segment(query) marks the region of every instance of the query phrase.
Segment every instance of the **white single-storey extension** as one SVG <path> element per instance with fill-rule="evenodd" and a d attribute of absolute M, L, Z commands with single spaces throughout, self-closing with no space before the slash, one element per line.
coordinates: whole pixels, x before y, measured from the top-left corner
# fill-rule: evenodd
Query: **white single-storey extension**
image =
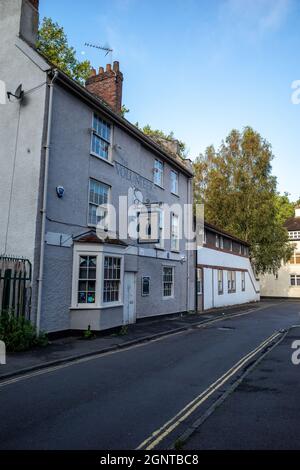
<path fill-rule="evenodd" d="M 249 257 L 249 244 L 225 232 L 210 224 L 205 223 L 203 246 L 197 248 L 197 311 L 203 311 L 209 309 L 257 301 L 260 299 L 260 293 L 259 284 L 255 277 Z"/>

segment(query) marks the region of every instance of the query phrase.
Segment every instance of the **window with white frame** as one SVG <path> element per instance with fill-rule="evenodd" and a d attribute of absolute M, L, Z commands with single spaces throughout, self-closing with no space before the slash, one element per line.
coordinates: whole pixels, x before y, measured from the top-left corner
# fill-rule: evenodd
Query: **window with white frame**
<path fill-rule="evenodd" d="M 290 264 L 300 264 L 300 253 L 295 251 L 294 252 L 289 261 Z"/>
<path fill-rule="evenodd" d="M 294 274 L 290 275 L 290 285 L 293 287 L 300 286 L 300 275 L 299 275 Z"/>
<path fill-rule="evenodd" d="M 163 176 L 164 166 L 163 162 L 157 159 L 155 159 L 154 166 L 154 183 L 159 186 L 162 187 L 163 187 Z"/>
<path fill-rule="evenodd" d="M 289 231 L 288 234 L 289 239 L 292 240 L 300 240 L 300 231 Z"/>
<path fill-rule="evenodd" d="M 171 216 L 171 251 L 179 251 L 179 216 L 173 213 Z"/>
<path fill-rule="evenodd" d="M 176 171 L 172 170 L 171 171 L 171 192 L 174 194 L 178 195 L 178 173 Z"/>
<path fill-rule="evenodd" d="M 246 274 L 245 272 L 241 272 L 241 287 L 242 291 L 245 291 L 245 286 L 246 288 L 245 283 L 245 274 Z"/>
<path fill-rule="evenodd" d="M 92 143 L 91 141 L 91 152 L 95 155 L 106 160 L 110 159 L 111 135 L 111 125 L 105 121 L 95 114 L 93 116 Z"/>
<path fill-rule="evenodd" d="M 90 179 L 89 184 L 89 212 L 88 223 L 91 225 L 96 225 L 100 222 L 102 218 L 104 219 L 107 215 L 107 206 L 106 206 L 109 201 L 109 197 L 110 187 L 107 185 L 93 179 Z M 99 206 L 103 209 L 101 215 L 98 208 Z"/>
<path fill-rule="evenodd" d="M 169 298 L 174 296 L 174 267 L 166 266 L 164 267 L 163 268 L 163 298 Z"/>
<path fill-rule="evenodd" d="M 236 292 L 236 272 L 234 271 L 229 271 L 227 272 L 228 280 L 228 293 L 232 293 Z"/>
<path fill-rule="evenodd" d="M 220 269 L 218 271 L 218 294 L 221 295 L 223 294 L 223 271 L 224 270 Z"/>
<path fill-rule="evenodd" d="M 198 295 L 202 295 L 203 293 L 203 272 L 202 268 L 197 268 L 197 293 Z"/>
<path fill-rule="evenodd" d="M 158 211 L 158 235 L 159 240 L 157 244 L 156 245 L 157 248 L 163 249 L 164 247 L 164 210 L 161 208 L 159 208 Z"/>
<path fill-rule="evenodd" d="M 105 256 L 104 259 L 103 285 L 103 302 L 105 303 L 120 302 L 121 273 L 121 258 L 112 256 Z"/>
<path fill-rule="evenodd" d="M 96 256 L 80 256 L 79 261 L 78 286 L 78 304 L 95 304 L 96 286 Z"/>

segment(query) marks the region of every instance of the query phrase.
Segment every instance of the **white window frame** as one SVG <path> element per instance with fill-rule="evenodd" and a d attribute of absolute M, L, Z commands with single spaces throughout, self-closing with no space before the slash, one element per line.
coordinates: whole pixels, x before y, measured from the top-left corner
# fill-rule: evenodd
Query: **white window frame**
<path fill-rule="evenodd" d="M 154 162 L 154 167 L 153 172 L 154 174 L 153 181 L 155 185 L 161 188 L 163 188 L 164 182 L 164 165 L 163 161 L 159 160 L 160 159 L 155 159 Z M 156 180 L 156 176 L 159 174 L 160 175 L 159 182 Z M 160 166 L 160 164 L 162 168 L 158 168 L 157 166 Z"/>
<path fill-rule="evenodd" d="M 290 287 L 295 288 L 300 287 L 300 274 L 290 274 Z M 292 284 L 292 279 L 294 280 L 295 284 Z"/>
<path fill-rule="evenodd" d="M 71 309 L 100 309 L 118 306 L 123 306 L 123 300 L 124 270 L 124 255 L 120 253 L 121 248 L 109 246 L 109 252 L 107 251 L 107 247 L 90 243 L 83 244 L 81 243 L 74 243 L 73 260 L 72 291 Z M 87 303 L 78 303 L 78 291 L 79 269 L 79 264 L 80 256 L 97 256 L 96 265 L 96 288 L 95 303 L 91 304 Z M 121 258 L 121 270 L 120 293 L 119 301 L 113 302 L 103 302 L 104 270 L 104 256 L 108 256 Z"/>
<path fill-rule="evenodd" d="M 289 239 L 292 240 L 300 240 L 300 231 L 289 231 L 288 234 Z"/>
<path fill-rule="evenodd" d="M 97 295 L 98 283 L 97 276 L 98 268 L 97 270 L 98 260 L 98 256 L 94 253 L 81 253 L 78 257 L 77 279 L 76 288 L 76 303 L 81 306 L 89 308 L 89 307 L 93 307 L 96 305 L 97 301 Z M 80 291 L 79 288 L 80 276 L 79 278 L 80 268 L 80 258 L 84 258 L 83 257 L 95 258 L 96 260 L 95 268 L 96 270 L 95 280 L 93 280 L 95 283 L 95 302 L 92 303 L 88 302 L 79 302 L 78 299 L 78 295 Z M 87 283 L 90 280 L 87 278 L 85 279 L 80 279 Z M 85 292 L 87 292 L 86 289 Z"/>
<path fill-rule="evenodd" d="M 242 292 L 245 292 L 246 288 L 246 273 L 247 272 L 243 271 L 241 273 L 241 288 Z"/>
<path fill-rule="evenodd" d="M 224 291 L 224 274 L 222 269 L 218 269 L 217 273 L 218 279 L 218 295 L 223 295 Z"/>
<path fill-rule="evenodd" d="M 106 186 L 108 189 L 108 199 L 107 204 L 111 204 L 111 186 L 103 182 L 90 177 L 89 179 L 88 190 L 88 216 L 87 214 L 88 222 L 88 226 L 92 227 L 96 227 L 97 225 L 98 224 L 93 224 L 90 220 L 90 205 L 96 206 L 98 209 L 98 207 L 102 207 L 104 211 L 108 214 L 108 207 L 104 204 L 100 204 L 98 205 L 93 202 L 90 201 L 90 194 L 91 182 L 93 181 L 98 184 L 101 185 Z M 107 227 L 108 229 L 109 231 L 109 227 Z"/>
<path fill-rule="evenodd" d="M 175 267 L 170 265 L 163 265 L 162 268 L 162 296 L 163 300 L 173 299 L 174 298 L 174 294 L 175 288 L 174 290 L 175 282 Z M 165 296 L 164 293 L 164 282 L 165 284 L 164 277 L 164 270 L 165 268 L 169 268 L 172 269 L 172 282 L 171 291 L 171 295 Z"/>
<path fill-rule="evenodd" d="M 227 272 L 228 289 L 228 293 L 236 293 L 236 271 L 231 270 Z"/>
<path fill-rule="evenodd" d="M 94 112 L 92 114 L 91 139 L 90 144 L 90 154 L 108 163 L 112 164 L 112 152 L 113 132 L 113 127 L 112 123 L 111 123 L 105 119 L 104 119 L 98 114 Z M 108 140 L 106 139 L 102 136 L 98 134 L 96 129 L 94 127 L 94 119 L 95 117 L 100 120 L 101 120 L 110 127 L 110 139 Z M 93 137 L 94 135 L 108 145 L 108 149 L 107 153 L 108 157 L 106 158 L 94 151 L 93 150 Z"/>
<path fill-rule="evenodd" d="M 196 276 L 197 274 L 196 285 L 197 295 L 203 295 L 203 269 L 201 268 L 197 268 L 197 271 Z M 198 274 L 201 273 L 201 275 Z"/>
<path fill-rule="evenodd" d="M 171 233 L 170 242 L 171 246 L 170 247 L 171 251 L 175 252 L 179 252 L 180 250 L 180 219 L 178 214 L 172 213 L 171 216 Z M 175 226 L 173 222 L 175 222 L 173 221 L 177 220 L 177 226 Z"/>
<path fill-rule="evenodd" d="M 123 294 L 123 262 L 122 258 L 124 257 L 111 253 L 105 253 L 104 251 L 103 255 L 102 270 L 102 275 L 101 296 L 101 303 L 104 307 L 108 307 L 118 305 L 122 302 Z M 104 280 L 105 282 L 104 275 L 104 271 L 105 269 L 104 264 L 105 258 L 113 258 L 120 259 L 120 270 L 119 291 L 119 299 L 116 301 L 112 301 L 108 302 L 104 301 Z M 115 279 L 108 279 L 113 281 Z"/>
<path fill-rule="evenodd" d="M 177 196 L 178 196 L 179 192 L 179 173 L 176 171 L 172 169 L 170 172 L 171 188 L 171 193 Z M 173 188 L 173 184 L 175 181 L 175 189 Z M 173 179 L 173 175 L 175 175 L 175 179 Z"/>
<path fill-rule="evenodd" d="M 164 241 L 165 235 L 165 216 L 164 209 L 160 207 L 157 210 L 159 214 L 159 228 L 158 226 L 159 232 L 159 242 L 154 246 L 157 248 L 163 250 L 165 246 L 165 239 Z"/>

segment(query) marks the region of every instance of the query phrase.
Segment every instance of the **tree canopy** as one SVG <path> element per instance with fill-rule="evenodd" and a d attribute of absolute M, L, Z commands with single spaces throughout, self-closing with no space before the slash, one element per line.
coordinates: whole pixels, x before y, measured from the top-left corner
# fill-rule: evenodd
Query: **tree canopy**
<path fill-rule="evenodd" d="M 233 129 L 217 151 L 212 145 L 206 149 L 205 154 L 198 157 L 194 164 L 195 177 L 194 182 L 194 190 L 195 202 L 205 204 L 205 219 L 223 229 L 228 231 L 250 243 L 250 256 L 257 273 L 275 272 L 279 269 L 282 259 L 286 261 L 290 258 L 292 249 L 288 241 L 288 234 L 282 224 L 286 216 L 291 215 L 291 208 L 287 195 L 280 196 L 277 191 L 277 181 L 271 172 L 272 168 L 271 164 L 273 157 L 271 146 L 261 135 L 250 127 L 246 127 L 242 132 Z"/>
<path fill-rule="evenodd" d="M 68 44 L 68 40 L 63 28 L 57 23 L 53 22 L 51 18 L 45 17 L 39 29 L 39 33 L 37 45 L 38 50 L 53 64 L 59 68 L 75 80 L 83 84 L 90 75 L 91 69 L 91 63 L 87 60 L 81 61 L 77 60 L 75 49 Z"/>
<path fill-rule="evenodd" d="M 136 126 L 143 132 L 150 137 L 156 138 L 154 137 L 156 137 L 171 141 L 175 139 L 174 134 L 172 130 L 169 134 L 167 134 L 163 131 L 158 129 L 154 129 L 148 124 L 143 127 L 140 127 L 138 122 L 137 124 L 136 122 Z M 180 155 L 183 159 L 187 157 L 188 150 L 186 144 L 182 141 L 176 139 L 178 142 L 179 149 Z"/>

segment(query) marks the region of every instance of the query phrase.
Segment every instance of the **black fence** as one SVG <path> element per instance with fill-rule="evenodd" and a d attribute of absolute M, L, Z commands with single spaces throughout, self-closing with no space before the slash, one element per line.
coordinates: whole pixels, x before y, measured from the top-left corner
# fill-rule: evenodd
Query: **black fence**
<path fill-rule="evenodd" d="M 26 259 L 10 257 L 8 256 L 0 256 L 0 311 L 11 311 L 17 316 L 23 315 L 30 320 L 31 298 L 31 289 L 32 267 L 30 261 Z"/>

